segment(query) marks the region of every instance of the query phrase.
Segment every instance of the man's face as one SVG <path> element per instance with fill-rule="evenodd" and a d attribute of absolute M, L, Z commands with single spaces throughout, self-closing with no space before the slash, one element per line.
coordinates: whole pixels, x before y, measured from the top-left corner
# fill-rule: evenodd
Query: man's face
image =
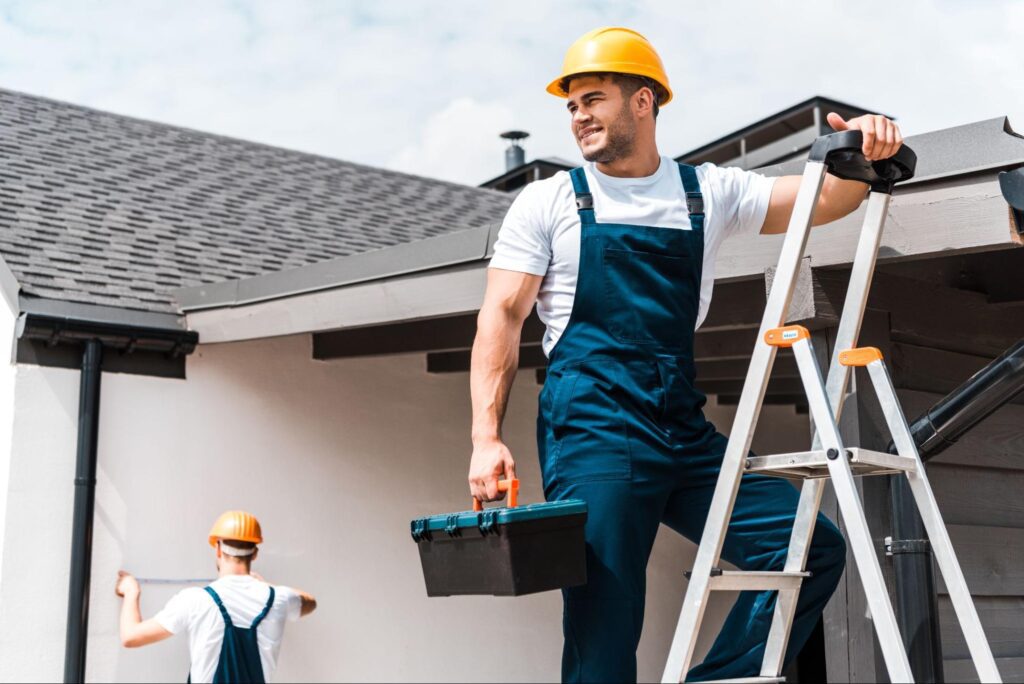
<path fill-rule="evenodd" d="M 632 113 L 629 100 L 623 97 L 620 87 L 610 79 L 592 76 L 570 80 L 567 107 L 571 117 L 571 130 L 585 160 L 600 163 L 611 163 L 632 153 L 636 135 L 636 122 Z"/>

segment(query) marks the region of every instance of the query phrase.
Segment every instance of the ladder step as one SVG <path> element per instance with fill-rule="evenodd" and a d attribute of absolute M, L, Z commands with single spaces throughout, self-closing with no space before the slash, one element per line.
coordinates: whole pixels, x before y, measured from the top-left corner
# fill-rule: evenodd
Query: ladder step
<path fill-rule="evenodd" d="M 752 683 L 783 683 L 786 681 L 785 677 L 757 676 L 759 677 L 740 678 L 717 680 L 707 680 L 705 684 L 729 684 Z"/>
<path fill-rule="evenodd" d="M 709 589 L 716 591 L 765 591 L 776 590 L 781 591 L 796 590 L 800 588 L 803 579 L 811 576 L 811 572 L 757 571 L 728 571 L 713 567 L 709 581 Z M 685 575 L 688 579 L 692 577 L 692 573 L 688 570 Z"/>
<path fill-rule="evenodd" d="M 807 451 L 770 455 L 748 458 L 746 464 L 746 472 L 754 472 L 766 475 L 795 479 L 829 478 L 828 464 L 830 460 L 828 450 Z M 860 448 L 846 448 L 846 456 L 854 476 L 877 475 L 916 471 L 917 463 L 913 458 Z"/>

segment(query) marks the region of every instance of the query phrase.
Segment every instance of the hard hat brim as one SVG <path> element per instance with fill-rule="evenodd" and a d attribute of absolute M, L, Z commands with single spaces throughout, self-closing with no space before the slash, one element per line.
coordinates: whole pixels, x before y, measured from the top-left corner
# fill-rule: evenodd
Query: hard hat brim
<path fill-rule="evenodd" d="M 665 90 L 665 97 L 658 104 L 661 108 L 673 99 L 673 94 L 671 89 L 654 70 L 634 63 L 601 63 L 603 64 L 584 65 L 557 77 L 546 88 L 547 92 L 563 99 L 568 97 L 568 93 L 562 89 L 561 84 L 564 79 L 585 74 L 600 73 L 617 73 L 625 75 L 641 76 L 649 78 L 659 84 Z"/>

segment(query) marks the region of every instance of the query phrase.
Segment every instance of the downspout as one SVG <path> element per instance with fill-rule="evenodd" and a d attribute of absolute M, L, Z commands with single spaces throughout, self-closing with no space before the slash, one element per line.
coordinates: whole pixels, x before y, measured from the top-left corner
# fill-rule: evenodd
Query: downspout
<path fill-rule="evenodd" d="M 154 328 L 99 322 L 48 314 L 22 313 L 19 317 L 16 332 L 17 338 L 44 342 L 49 346 L 74 345 L 82 350 L 77 441 L 77 454 L 74 490 L 71 557 L 68 600 L 64 680 L 66 684 L 85 682 L 96 480 L 98 453 L 101 379 L 104 353 L 107 349 L 127 354 L 140 350 L 162 353 L 173 359 L 191 353 L 198 342 L 198 333 L 182 329 Z"/>
<path fill-rule="evenodd" d="M 900 477 L 891 479 L 892 537 L 887 542 L 887 551 L 893 558 L 897 616 L 916 682 L 944 682 L 944 676 L 939 621 L 931 552 L 925 531 L 906 479 Z M 914 421 L 910 429 L 924 462 L 945 450 L 990 415 L 1024 391 L 1024 340 L 1021 340 L 970 378 Z M 895 447 L 890 445 L 889 451 L 895 454 Z"/>
<path fill-rule="evenodd" d="M 65 656 L 64 682 L 84 682 L 88 625 L 97 458 L 101 376 L 103 348 L 101 342 L 95 338 L 84 342 L 80 382 L 80 387 L 73 523 Z"/>

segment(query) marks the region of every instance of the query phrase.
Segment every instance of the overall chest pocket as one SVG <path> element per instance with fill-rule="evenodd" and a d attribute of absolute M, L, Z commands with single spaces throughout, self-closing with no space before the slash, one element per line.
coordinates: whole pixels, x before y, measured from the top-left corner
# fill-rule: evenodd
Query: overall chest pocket
<path fill-rule="evenodd" d="M 643 345 L 653 345 L 663 349 L 681 350 L 694 331 L 699 306 L 700 286 L 695 260 L 687 255 L 674 255 L 643 251 L 605 248 L 603 259 L 608 330 L 620 342 Z"/>

